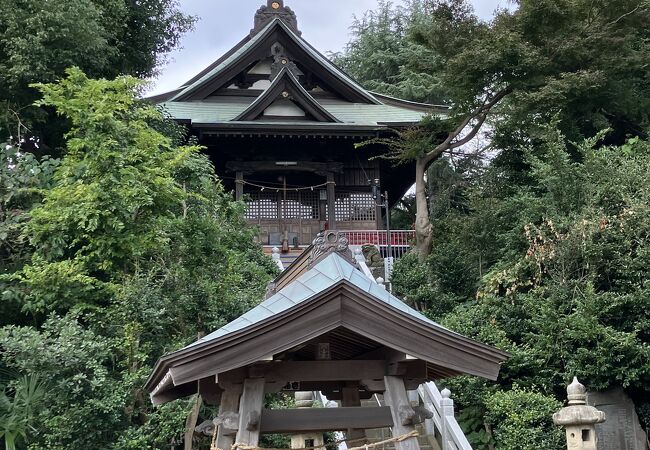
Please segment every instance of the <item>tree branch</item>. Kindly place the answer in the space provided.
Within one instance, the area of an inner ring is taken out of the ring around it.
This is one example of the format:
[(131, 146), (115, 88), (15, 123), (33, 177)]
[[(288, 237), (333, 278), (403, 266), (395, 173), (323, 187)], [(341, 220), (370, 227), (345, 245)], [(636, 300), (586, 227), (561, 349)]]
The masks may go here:
[[(508, 86), (492, 97), (489, 101), (486, 99), (481, 106), (477, 108), (471, 113), (466, 116), (456, 128), (455, 130), (451, 132), (443, 142), (437, 146), (430, 152), (424, 156), (425, 163), (429, 164), (437, 158), (444, 152), (461, 146), (472, 140), (478, 133), (485, 122), (490, 111), (502, 100), (513, 91), (512, 86)], [(468, 135), (457, 141), (454, 141), (471, 122), (471, 121), (478, 118), (478, 123), (474, 126)]]
[(637, 7), (630, 11), (622, 15), (613, 21), (608, 23), (607, 22), (607, 26), (614, 25), (626, 17), (633, 14), (638, 11), (641, 7), (643, 5), (639, 4)]

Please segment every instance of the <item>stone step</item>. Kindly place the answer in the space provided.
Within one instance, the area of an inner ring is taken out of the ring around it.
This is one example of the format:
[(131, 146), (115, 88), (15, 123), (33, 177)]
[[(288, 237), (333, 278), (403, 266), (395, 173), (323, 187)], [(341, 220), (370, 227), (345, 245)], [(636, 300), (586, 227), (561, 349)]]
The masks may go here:
[[(280, 259), (283, 264), (284, 268), (286, 269), (292, 265), (295, 260), (301, 256), (305, 249), (306, 248), (300, 248), (298, 249), (292, 248), (286, 253), (280, 253)], [(264, 246), (263, 249), (264, 253), (270, 257), (273, 252), (273, 246)]]

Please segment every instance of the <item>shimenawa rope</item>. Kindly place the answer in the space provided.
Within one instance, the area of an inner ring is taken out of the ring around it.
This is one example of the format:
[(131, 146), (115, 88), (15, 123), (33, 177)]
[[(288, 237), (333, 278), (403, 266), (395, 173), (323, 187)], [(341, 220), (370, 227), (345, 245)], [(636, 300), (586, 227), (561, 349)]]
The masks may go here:
[[(350, 440), (345, 439), (318, 446), (305, 447), (296, 449), (276, 448), (268, 448), (253, 446), (237, 443), (233, 444), (230, 450), (315, 450), (337, 445), (343, 442), (348, 442), (346, 443), (365, 441), (365, 438)], [(365, 444), (361, 446), (348, 448), (348, 450), (367, 450), (381, 446), (393, 442), (400, 442), (407, 439), (418, 437), (419, 433), (415, 430), (408, 433), (385, 440), (373, 443)], [(216, 440), (218, 427), (215, 427), (212, 439), (211, 450), (224, 450), (216, 447)]]

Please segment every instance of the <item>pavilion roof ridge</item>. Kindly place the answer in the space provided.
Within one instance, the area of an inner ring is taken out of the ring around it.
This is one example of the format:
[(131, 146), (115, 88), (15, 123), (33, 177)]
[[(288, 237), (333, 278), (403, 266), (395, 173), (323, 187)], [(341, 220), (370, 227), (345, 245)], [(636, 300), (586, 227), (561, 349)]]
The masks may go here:
[(184, 348), (183, 350), (207, 343), (211, 341), (246, 328), (289, 309), (342, 282), (347, 282), (364, 292), (370, 295), (373, 299), (387, 304), (403, 313), (444, 331), (463, 336), (450, 330), (420, 313), (389, 292), (383, 287), (367, 277), (342, 256), (336, 253), (332, 253), (324, 258), (295, 280), (261, 303), (233, 321)]

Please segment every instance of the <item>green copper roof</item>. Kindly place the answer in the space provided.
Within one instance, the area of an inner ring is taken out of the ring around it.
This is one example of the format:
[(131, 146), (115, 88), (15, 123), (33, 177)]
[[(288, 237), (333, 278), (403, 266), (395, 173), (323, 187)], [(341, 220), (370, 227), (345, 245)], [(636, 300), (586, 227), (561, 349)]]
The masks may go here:
[[(364, 104), (320, 101), (320, 104), (331, 114), (341, 122), (360, 125), (375, 125), (387, 123), (417, 123), (424, 117), (426, 113), (389, 105)], [(195, 123), (213, 123), (228, 122), (234, 119), (249, 107), (252, 100), (247, 101), (237, 101), (220, 103), (214, 102), (165, 102), (160, 104), (175, 120), (190, 120)]]
[(303, 302), (307, 301), (316, 295), (339, 283), (346, 281), (363, 291), (368, 293), (371, 301), (383, 302), (389, 305), (405, 314), (425, 322), (437, 328), (446, 329), (410, 307), (368, 277), (339, 255), (335, 253), (325, 258), (293, 282), (265, 301), (242, 316), (232, 322), (192, 344), (186, 348), (213, 340), (248, 327), (287, 310)]

